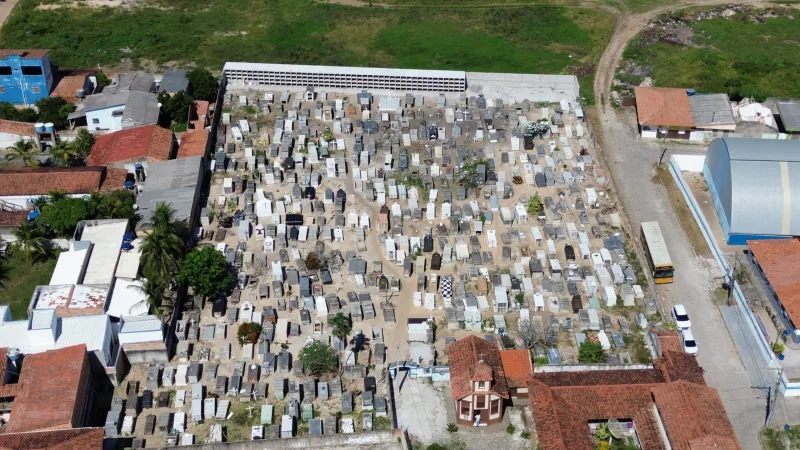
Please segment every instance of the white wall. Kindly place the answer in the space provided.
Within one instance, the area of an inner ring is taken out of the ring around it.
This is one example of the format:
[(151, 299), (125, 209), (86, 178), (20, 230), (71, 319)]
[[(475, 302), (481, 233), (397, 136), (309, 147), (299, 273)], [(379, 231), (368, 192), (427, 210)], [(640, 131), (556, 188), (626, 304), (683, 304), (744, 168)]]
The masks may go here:
[[(89, 112), (86, 113), (87, 126), (89, 131), (94, 132), (99, 128), (102, 130), (118, 131), (122, 129), (122, 115), (112, 116), (113, 111), (124, 111), (125, 107), (123, 104), (115, 106)], [(94, 123), (96, 119), (98, 123)]]
[(5, 149), (12, 146), (17, 142), (21, 140), (28, 141), (33, 140), (33, 138), (29, 136), (20, 135), (2, 132), (0, 132), (0, 149)]

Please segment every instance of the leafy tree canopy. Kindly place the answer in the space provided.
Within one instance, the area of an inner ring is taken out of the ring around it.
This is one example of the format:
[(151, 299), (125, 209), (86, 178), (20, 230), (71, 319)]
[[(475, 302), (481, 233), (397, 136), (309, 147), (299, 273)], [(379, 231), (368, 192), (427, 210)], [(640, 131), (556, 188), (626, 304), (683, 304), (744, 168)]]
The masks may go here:
[(352, 330), (352, 322), (350, 318), (341, 313), (337, 313), (334, 317), (329, 320), (329, 326), (331, 326), (333, 330), (333, 334), (343, 340), (349, 335)]
[(334, 372), (337, 369), (339, 361), (337, 354), (331, 346), (321, 341), (315, 341), (301, 349), (299, 354), (299, 358), (303, 365), (304, 370), (311, 375), (317, 375)]
[(76, 109), (75, 105), (67, 102), (62, 97), (45, 97), (36, 102), (36, 106), (39, 112), (38, 119), (41, 122), (51, 122), (58, 128), (63, 128), (67, 126), (68, 122), (67, 116)]
[(221, 291), (227, 291), (232, 283), (233, 279), (226, 262), (224, 255), (212, 247), (204, 247), (201, 249), (193, 249), (185, 258), (178, 277), (180, 281), (185, 282), (193, 288), (195, 294), (205, 297), (210, 297), (215, 295)]
[(258, 340), (261, 333), (262, 327), (258, 323), (252, 322), (247, 322), (239, 325), (237, 333), (237, 338), (240, 345), (251, 344), (255, 344)]
[(43, 219), (57, 236), (67, 237), (72, 235), (78, 222), (89, 218), (89, 211), (88, 204), (85, 200), (78, 198), (63, 198), (48, 206), (43, 210), (42, 215)]
[(199, 100), (214, 101), (219, 87), (218, 86), (216, 78), (206, 69), (202, 68), (197, 68), (188, 72), (186, 76), (191, 85), (193, 97)]
[(579, 361), (582, 363), (605, 363), (607, 357), (600, 343), (586, 339), (579, 347)]

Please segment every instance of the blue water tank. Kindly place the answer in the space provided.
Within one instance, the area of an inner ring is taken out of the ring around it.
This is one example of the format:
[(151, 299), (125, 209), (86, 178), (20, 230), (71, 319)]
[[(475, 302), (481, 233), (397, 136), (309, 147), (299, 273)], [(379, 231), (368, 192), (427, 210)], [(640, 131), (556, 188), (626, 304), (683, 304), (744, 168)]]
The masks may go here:
[(48, 132), (53, 132), (54, 130), (54, 124), (52, 123), (45, 123), (45, 131)]
[(45, 132), (45, 124), (43, 123), (36, 123), (35, 126), (35, 130), (37, 133), (41, 133)]
[(690, 88), (686, 90), (687, 94), (687, 96), (694, 96), (696, 92), (695, 90), (696, 89)]

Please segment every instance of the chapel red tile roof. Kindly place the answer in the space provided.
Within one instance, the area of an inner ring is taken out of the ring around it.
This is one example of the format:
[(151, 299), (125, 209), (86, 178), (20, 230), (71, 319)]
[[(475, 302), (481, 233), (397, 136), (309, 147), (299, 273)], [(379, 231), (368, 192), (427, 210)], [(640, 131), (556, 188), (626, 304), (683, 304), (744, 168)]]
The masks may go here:
[(81, 419), (86, 400), (88, 386), (89, 366), (86, 345), (82, 344), (56, 350), (52, 350), (41, 353), (26, 355), (19, 381), (23, 387), (14, 400), (11, 419), (5, 428), (8, 433), (14, 433), (41, 430), (66, 429), (82, 425), (77, 422)]
[(800, 239), (776, 239), (774, 240), (756, 240), (747, 242), (751, 252), (793, 323), (800, 324), (800, 279), (797, 275), (800, 270)]
[(209, 130), (205, 129), (186, 131), (181, 137), (181, 141), (178, 150), (176, 158), (183, 158), (195, 156), (206, 156), (206, 147), (209, 136)]
[(15, 135), (32, 137), (36, 135), (35, 128), (35, 124), (31, 123), (5, 120), (0, 119), (0, 132)]
[(19, 211), (0, 211), (0, 226), (9, 227), (16, 226), (20, 225), (21, 222), (26, 219), (28, 215), (28, 211), (23, 210)]
[(530, 354), (527, 349), (515, 349), (513, 350), (501, 350), (500, 355), (506, 378), (509, 387), (518, 388), (527, 386), (527, 377), (533, 370)]
[(158, 161), (164, 161), (171, 158), (174, 140), (174, 135), (172, 131), (153, 125), (145, 125), (102, 135), (96, 136), (94, 145), (90, 152), (87, 165), (92, 166), (102, 166), (110, 164), (135, 160)]
[[(702, 378), (697, 379), (696, 374), (702, 372), (694, 357), (667, 351), (663, 360), (657, 360), (652, 369), (543, 372), (531, 374), (528, 387), (537, 436), (542, 450), (593, 450), (594, 446), (588, 423), (617, 419), (632, 419), (643, 449), (665, 450), (657, 418), (661, 419), (672, 448), (678, 450), (697, 450), (701, 448), (715, 448), (721, 450), (741, 450), (716, 390), (706, 386)], [(659, 417), (655, 415), (653, 404), (657, 405)], [(709, 442), (717, 447), (701, 447)], [(708, 424), (696, 424), (707, 419)]]
[(636, 110), (639, 124), (649, 126), (661, 126), (690, 127), (695, 126), (687, 93), (684, 89), (652, 87), (635, 87)]
[(76, 428), (71, 429), (17, 433), (8, 433), (0, 434), (0, 450), (85, 450), (102, 448), (104, 433), (102, 428)]
[[(509, 392), (505, 374), (500, 356), (500, 352), (497, 344), (490, 342), (476, 336), (469, 336), (447, 346), (447, 353), (449, 360), (452, 396), (455, 401), (473, 393), (473, 384), (471, 380), (477, 368), (482, 374), (481, 378), (485, 377), (487, 368), (491, 370), (492, 381), (490, 391), (503, 398), (509, 398)], [(484, 368), (479, 368), (479, 360), (484, 360)]]
[(124, 187), (124, 182), (128, 172), (124, 169), (115, 169), (103, 167), (38, 167), (34, 168), (0, 168), (0, 196), (34, 195), (46, 195), (55, 190), (60, 190), (70, 194), (86, 194), (93, 191), (101, 191), (120, 189)]

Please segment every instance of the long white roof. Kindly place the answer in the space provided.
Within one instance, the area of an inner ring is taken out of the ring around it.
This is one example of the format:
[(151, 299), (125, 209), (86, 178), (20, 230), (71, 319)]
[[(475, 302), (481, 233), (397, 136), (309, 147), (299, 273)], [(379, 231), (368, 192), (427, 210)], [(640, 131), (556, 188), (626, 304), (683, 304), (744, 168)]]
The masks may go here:
[(466, 71), (425, 70), (415, 69), (399, 69), (383, 68), (336, 66), (279, 64), (254, 63), (242, 62), (226, 62), (222, 71), (250, 71), (324, 74), (329, 75), (364, 75), (383, 76), (439, 78), (466, 79)]
[(38, 353), (49, 350), (58, 349), (81, 344), (86, 344), (88, 351), (105, 350), (105, 340), (107, 329), (110, 336), (110, 322), (108, 316), (103, 315), (67, 317), (56, 319), (60, 322), (57, 328), (57, 337), (54, 344), (38, 341), (28, 331), (28, 320), (21, 320), (3, 323), (0, 327), (0, 347), (16, 347), (24, 354)]

